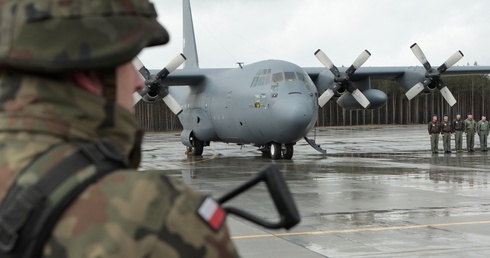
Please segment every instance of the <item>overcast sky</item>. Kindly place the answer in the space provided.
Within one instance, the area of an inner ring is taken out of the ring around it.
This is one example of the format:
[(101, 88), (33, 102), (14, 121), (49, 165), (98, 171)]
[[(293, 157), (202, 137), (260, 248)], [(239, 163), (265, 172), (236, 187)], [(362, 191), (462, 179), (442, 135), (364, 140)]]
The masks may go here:
[[(417, 42), (433, 66), (438, 66), (457, 50), (461, 50), (465, 56), (457, 65), (473, 64), (476, 60), (480, 65), (490, 65), (490, 1), (484, 0), (300, 0), (191, 0), (200, 66), (204, 68), (236, 67), (236, 62), (242, 62), (246, 64), (269, 59), (279, 59), (289, 61), (304, 67), (322, 66), (312, 54), (320, 47), (337, 66), (349, 66), (362, 50), (367, 49), (373, 54), (364, 66), (403, 66), (420, 65), (409, 48), (411, 44)], [(153, 0), (159, 15), (159, 20), (169, 31), (171, 40), (167, 45), (145, 49), (139, 56), (147, 68), (158, 69), (163, 68), (173, 57), (182, 52), (182, 0)]]

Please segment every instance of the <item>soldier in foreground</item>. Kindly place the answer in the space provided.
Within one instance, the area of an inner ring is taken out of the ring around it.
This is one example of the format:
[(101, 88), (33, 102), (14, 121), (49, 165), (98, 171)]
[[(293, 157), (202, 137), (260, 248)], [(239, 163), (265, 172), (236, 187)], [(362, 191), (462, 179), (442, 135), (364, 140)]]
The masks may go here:
[(461, 115), (458, 111), (456, 114), (456, 118), (457, 119), (453, 120), (452, 127), (453, 133), (455, 137), (455, 146), (456, 152), (462, 152), (463, 131), (464, 132), (465, 131), (464, 122), (461, 117)]
[(474, 141), (476, 129), (476, 123), (473, 118), (473, 116), (471, 112), (469, 112), (467, 116), (467, 119), (465, 119), (464, 124), (466, 137), (467, 149), (468, 152), (474, 152)]
[(225, 223), (225, 213), (217, 203), (158, 171), (137, 172), (142, 134), (137, 129), (132, 110), (132, 93), (144, 86), (142, 81), (130, 62), (144, 47), (166, 44), (169, 38), (166, 30), (157, 22), (154, 6), (145, 0), (114, 1), (24, 1), (6, 0), (0, 2), (0, 244), (0, 256), (15, 257), (238, 257)]
[(480, 142), (481, 151), (484, 152), (488, 151), (487, 146), (487, 140), (490, 129), (489, 123), (486, 119), (486, 115), (482, 115), (481, 120), (478, 122), (477, 127), (477, 132), (479, 136)]
[(438, 152), (438, 146), (439, 136), (441, 133), (441, 125), (438, 120), (438, 118), (436, 114), (435, 113), (432, 117), (432, 121), (429, 122), (428, 127), (428, 131), (431, 143), (431, 149), (433, 154), (439, 153)]
[(449, 120), (449, 118), (447, 114), (444, 114), (442, 123), (441, 124), (441, 133), (443, 136), (443, 144), (444, 152), (447, 153), (451, 153), (451, 135), (453, 130), (452, 128), (452, 124)]

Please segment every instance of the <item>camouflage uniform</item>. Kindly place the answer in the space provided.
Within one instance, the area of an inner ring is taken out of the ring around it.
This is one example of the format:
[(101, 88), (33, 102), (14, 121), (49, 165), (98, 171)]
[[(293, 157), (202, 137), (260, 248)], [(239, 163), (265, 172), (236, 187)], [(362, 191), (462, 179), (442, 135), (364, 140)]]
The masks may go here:
[[(164, 44), (168, 41), (168, 35), (158, 22), (152, 5), (143, 0), (113, 1), (31, 1), (0, 0), (0, 205), (8, 190), (14, 183), (26, 187), (37, 182), (46, 170), (77, 150), (70, 142), (77, 141), (96, 141), (104, 140), (113, 144), (125, 155), (128, 161), (136, 165), (141, 142), (133, 114), (106, 97), (97, 96), (77, 87), (67, 80), (62, 80), (64, 72), (107, 69), (130, 60), (146, 46)], [(57, 222), (44, 248), (42, 257), (238, 257), (225, 223), (215, 231), (196, 213), (205, 197), (185, 186), (177, 180), (166, 176), (160, 171), (137, 171), (133, 169), (122, 169), (109, 174), (87, 188), (68, 207)], [(64, 194), (80, 180), (94, 172), (94, 165), (89, 165), (78, 172), (49, 195), (46, 201), (56, 204)], [(21, 174), (22, 170), (35, 160), (33, 167)]]
[[(237, 256), (225, 225), (216, 233), (199, 217), (196, 212), (203, 200), (203, 196), (186, 187), (181, 183), (157, 171), (138, 172), (127, 168), (110, 174), (85, 190), (81, 196), (68, 208), (58, 222), (44, 251), (44, 257), (162, 257), (233, 257)], [(18, 173), (36, 157), (54, 146), (59, 146), (48, 156), (43, 158), (46, 167), (74, 151), (72, 146), (60, 144), (75, 140), (84, 140), (91, 141), (104, 139), (118, 146), (128, 156), (137, 140), (135, 136), (137, 131), (133, 115), (122, 108), (115, 106), (114, 124), (110, 127), (100, 128), (106, 118), (105, 105), (107, 101), (101, 97), (97, 97), (83, 90), (38, 77), (2, 74), (0, 80), (2, 107), (0, 122), (0, 201)], [(16, 179), (23, 184), (32, 184), (44, 170), (44, 167)]]

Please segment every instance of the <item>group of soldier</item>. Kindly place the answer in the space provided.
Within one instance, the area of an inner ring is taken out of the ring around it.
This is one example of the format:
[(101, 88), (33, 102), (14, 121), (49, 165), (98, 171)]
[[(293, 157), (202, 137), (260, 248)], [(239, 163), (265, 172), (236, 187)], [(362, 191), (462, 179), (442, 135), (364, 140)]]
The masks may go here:
[(439, 153), (438, 143), (439, 141), (439, 136), (442, 136), (444, 153), (451, 153), (451, 137), (454, 136), (455, 142), (455, 147), (457, 152), (463, 152), (462, 147), (463, 135), (466, 135), (466, 146), (468, 152), (475, 152), (474, 144), (474, 140), (476, 133), (479, 137), (480, 141), (480, 147), (482, 152), (488, 151), (487, 146), (487, 140), (490, 130), (490, 124), (486, 119), (486, 115), (482, 115), (479, 122), (475, 121), (471, 112), (468, 113), (466, 119), (462, 120), (460, 112), (458, 112), (454, 120), (450, 122), (448, 115), (444, 113), (443, 121), (439, 122), (437, 114), (434, 114), (428, 125), (428, 131), (430, 139), (432, 153)]

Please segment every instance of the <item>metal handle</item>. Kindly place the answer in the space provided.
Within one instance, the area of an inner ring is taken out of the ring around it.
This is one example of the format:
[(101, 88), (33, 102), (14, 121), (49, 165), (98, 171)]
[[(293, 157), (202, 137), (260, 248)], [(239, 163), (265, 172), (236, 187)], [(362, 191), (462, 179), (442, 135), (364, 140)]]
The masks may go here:
[(273, 165), (269, 165), (261, 170), (258, 175), (237, 188), (229, 192), (217, 200), (221, 205), (238, 195), (244, 192), (255, 185), (263, 181), (266, 183), (269, 192), (272, 198), (277, 211), (280, 216), (279, 222), (272, 222), (262, 219), (257, 216), (240, 209), (233, 207), (223, 207), (228, 213), (233, 214), (253, 222), (264, 227), (272, 229), (284, 228), (289, 229), (296, 225), (300, 222), (300, 217), (297, 208), (287, 185), (278, 168)]

